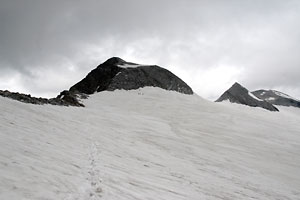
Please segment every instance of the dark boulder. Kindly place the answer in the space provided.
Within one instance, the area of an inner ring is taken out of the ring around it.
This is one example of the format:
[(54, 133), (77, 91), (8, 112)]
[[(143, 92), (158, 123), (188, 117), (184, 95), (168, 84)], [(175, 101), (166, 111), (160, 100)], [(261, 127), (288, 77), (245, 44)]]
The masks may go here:
[(60, 93), (57, 97), (52, 99), (53, 103), (54, 102), (58, 99), (60, 99), (61, 100), (69, 105), (73, 106), (84, 107), (84, 105), (78, 101), (80, 100), (79, 99), (77, 95), (70, 92), (66, 90), (64, 90), (64, 91)]

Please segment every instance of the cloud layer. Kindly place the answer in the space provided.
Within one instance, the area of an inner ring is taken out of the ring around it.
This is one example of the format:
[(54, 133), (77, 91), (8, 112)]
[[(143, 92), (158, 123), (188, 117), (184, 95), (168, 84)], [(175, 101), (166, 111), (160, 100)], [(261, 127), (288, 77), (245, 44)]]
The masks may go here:
[(300, 59), (298, 55), (300, 51), (300, 2), (296, 0), (279, 1), (273, 0), (232, 0), (226, 1), (172, 0), (154, 1), (139, 0), (63, 1), (5, 0), (0, 2), (0, 89), (7, 89), (30, 93), (40, 96), (54, 96), (63, 89), (67, 89), (82, 78), (92, 69), (110, 57), (117, 56), (129, 61), (148, 64), (157, 64), (170, 70), (187, 82), (198, 94), (206, 98), (215, 99), (232, 84), (237, 81), (252, 90), (262, 88), (269, 89), (278, 89), (300, 99)]

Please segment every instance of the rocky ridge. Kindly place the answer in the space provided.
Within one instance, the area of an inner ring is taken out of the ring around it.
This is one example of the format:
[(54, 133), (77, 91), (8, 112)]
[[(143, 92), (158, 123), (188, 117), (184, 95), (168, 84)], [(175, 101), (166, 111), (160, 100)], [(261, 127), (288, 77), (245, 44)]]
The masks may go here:
[(85, 106), (80, 102), (80, 99), (87, 98), (91, 94), (103, 91), (112, 91), (120, 89), (129, 90), (150, 86), (157, 87), (168, 90), (176, 91), (185, 94), (193, 94), (192, 90), (185, 82), (169, 71), (156, 65), (140, 65), (135, 63), (127, 62), (120, 58), (116, 57), (112, 57), (92, 70), (84, 79), (74, 85), (68, 90), (62, 91), (57, 97), (48, 99), (46, 98), (42, 98), (32, 97), (31, 95), (11, 92), (7, 91), (0, 91), (0, 96), (6, 97), (26, 103), (37, 104), (41, 105), (46, 104), (66, 106), (76, 106), (81, 107)]
[[(47, 104), (63, 106), (71, 106), (84, 107), (84, 105), (79, 101), (77, 96), (74, 96), (74, 94), (71, 94), (66, 92), (62, 92), (58, 97), (54, 98), (50, 98), (50, 99), (38, 97), (33, 97), (29, 94), (25, 94), (16, 92), (11, 92), (7, 90), (4, 91), (0, 90), (0, 96), (9, 98), (15, 100), (25, 103), (35, 104), (42, 105)], [(64, 99), (60, 98), (63, 96), (61, 95), (64, 95)]]
[(274, 90), (259, 90), (251, 92), (255, 95), (255, 96), (270, 103), (275, 105), (286, 106), (291, 106), (300, 108), (300, 100), (298, 100), (288, 95), (278, 91)]
[(242, 86), (238, 83), (234, 83), (231, 88), (230, 88), (221, 95), (216, 101), (216, 102), (229, 101), (233, 103), (236, 103), (245, 105), (253, 107), (260, 107), (266, 109), (270, 111), (279, 111), (277, 108), (270, 103), (263, 100), (257, 98), (252, 94), (244, 87)]
[(88, 94), (92, 94), (96, 92), (107, 91), (112, 91), (120, 89), (129, 90), (136, 89), (149, 86), (163, 88), (161, 89), (176, 91), (185, 94), (193, 94), (192, 89), (183, 81), (175, 75), (169, 71), (156, 65), (142, 65), (134, 63), (124, 61), (123, 59), (116, 57), (112, 57), (105, 62), (101, 64), (95, 69), (90, 72), (86, 77), (76, 84), (71, 87), (69, 91), (76, 94), (79, 93)]

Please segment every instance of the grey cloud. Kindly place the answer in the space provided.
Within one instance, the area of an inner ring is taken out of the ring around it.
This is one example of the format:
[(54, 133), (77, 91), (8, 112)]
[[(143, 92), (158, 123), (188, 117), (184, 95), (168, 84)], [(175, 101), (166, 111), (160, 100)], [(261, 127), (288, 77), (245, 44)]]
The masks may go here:
[[(250, 89), (265, 88), (282, 88), (292, 92), (294, 96), (300, 98), (300, 92), (298, 79), (300, 59), (297, 54), (300, 50), (299, 44), (300, 28), (300, 2), (295, 0), (283, 1), (259, 0), (201, 1), (197, 0), (157, 1), (135, 0), (69, 1), (1, 0), (0, 5), (0, 89), (5, 89), (9, 74), (13, 77), (18, 77), (18, 81), (12, 82), (14, 86), (37, 95), (51, 96), (68, 87), (83, 77), (90, 70), (111, 56), (119, 56), (134, 62), (158, 64), (171, 70), (193, 87), (195, 91), (204, 97), (215, 98), (234, 81), (239, 81)], [(213, 72), (220, 73), (213, 76)]]

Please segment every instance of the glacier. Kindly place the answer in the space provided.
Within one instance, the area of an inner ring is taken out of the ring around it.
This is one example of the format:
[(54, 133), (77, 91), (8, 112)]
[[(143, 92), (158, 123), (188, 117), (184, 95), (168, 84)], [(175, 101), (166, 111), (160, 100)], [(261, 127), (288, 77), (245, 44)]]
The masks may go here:
[(176, 200), (183, 199), (207, 199), (211, 200), (228, 199), (246, 200), (251, 199), (295, 200), (300, 198), (300, 109), (296, 108), (278, 106), (280, 112), (270, 112), (261, 108), (256, 108), (224, 102), (216, 103), (208, 101), (197, 95), (184, 95), (177, 92), (150, 87), (128, 91), (122, 90), (100, 92), (82, 100), (86, 107), (72, 107), (26, 104), (0, 96), (0, 199), (11, 200), (86, 200), (107, 199), (111, 200), (134, 199)]

